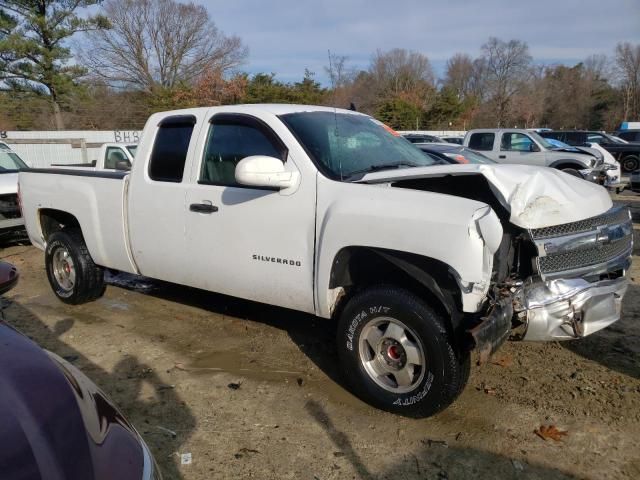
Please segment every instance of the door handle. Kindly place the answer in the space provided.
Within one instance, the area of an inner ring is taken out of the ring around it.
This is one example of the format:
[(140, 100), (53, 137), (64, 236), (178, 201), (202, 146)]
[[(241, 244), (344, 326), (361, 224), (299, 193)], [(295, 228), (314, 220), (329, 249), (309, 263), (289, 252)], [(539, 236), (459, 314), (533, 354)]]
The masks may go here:
[(502, 159), (506, 159), (506, 155), (499, 155), (499, 158)]
[(190, 205), (190, 211), (198, 213), (203, 213), (208, 214), (213, 213), (218, 211), (218, 207), (208, 203), (194, 203)]

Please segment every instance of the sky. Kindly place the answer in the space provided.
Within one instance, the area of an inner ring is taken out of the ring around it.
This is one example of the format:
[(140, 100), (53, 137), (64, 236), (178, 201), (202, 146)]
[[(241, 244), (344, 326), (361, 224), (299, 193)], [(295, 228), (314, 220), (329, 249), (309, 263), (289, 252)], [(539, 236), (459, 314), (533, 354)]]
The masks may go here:
[(349, 58), (348, 65), (356, 70), (366, 68), (374, 51), (402, 48), (419, 52), (429, 58), (438, 76), (442, 75), (448, 58), (459, 51), (475, 56), (480, 54), (481, 45), (492, 35), (504, 40), (517, 39), (527, 42), (535, 62), (572, 65), (593, 54), (612, 55), (616, 44), (622, 40), (640, 44), (640, 0), (325, 0), (193, 0), (206, 6), (214, 22), (226, 35), (238, 35), (249, 48), (249, 59), (242, 69), (251, 73), (274, 73), (282, 81), (300, 81), (306, 68), (315, 73), (317, 80), (325, 85), (329, 82), (323, 67), (328, 65), (328, 51)]

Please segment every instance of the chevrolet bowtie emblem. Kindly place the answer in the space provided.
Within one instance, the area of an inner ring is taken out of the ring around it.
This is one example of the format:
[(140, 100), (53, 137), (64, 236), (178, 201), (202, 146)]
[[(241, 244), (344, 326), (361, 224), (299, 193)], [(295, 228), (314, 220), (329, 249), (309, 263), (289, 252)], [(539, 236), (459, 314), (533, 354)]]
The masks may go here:
[(610, 227), (606, 226), (601, 228), (598, 232), (596, 236), (596, 242), (601, 245), (605, 245), (610, 243), (611, 241), (609, 228)]

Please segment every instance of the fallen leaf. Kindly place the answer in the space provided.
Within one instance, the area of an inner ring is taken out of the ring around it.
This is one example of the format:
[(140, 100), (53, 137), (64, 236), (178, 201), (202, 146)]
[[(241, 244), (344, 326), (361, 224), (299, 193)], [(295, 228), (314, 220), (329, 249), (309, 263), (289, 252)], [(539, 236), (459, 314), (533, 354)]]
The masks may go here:
[(485, 392), (483, 393), (490, 395), (494, 395), (496, 394), (496, 390), (494, 388), (485, 386), (483, 391)]
[(510, 356), (506, 355), (499, 358), (495, 358), (491, 363), (498, 366), (504, 367), (508, 367), (512, 365), (512, 359)]
[(544, 440), (546, 441), (550, 439), (557, 441), (562, 441), (563, 437), (568, 435), (568, 431), (559, 430), (555, 425), (551, 425), (547, 426), (541, 425), (538, 429), (534, 430), (534, 433)]

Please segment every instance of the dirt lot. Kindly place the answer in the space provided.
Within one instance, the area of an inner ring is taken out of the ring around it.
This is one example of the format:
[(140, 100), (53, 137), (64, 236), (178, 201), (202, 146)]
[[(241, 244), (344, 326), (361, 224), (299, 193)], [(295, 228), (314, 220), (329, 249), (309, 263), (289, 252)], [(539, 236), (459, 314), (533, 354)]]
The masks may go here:
[[(590, 478), (597, 479), (640, 478), (640, 262), (637, 256), (631, 275), (634, 281), (625, 299), (623, 319), (615, 325), (582, 341), (546, 344), (507, 343), (497, 354), (492, 364), (473, 369), (468, 387), (454, 406), (434, 418), (413, 421), (374, 410), (344, 391), (335, 362), (332, 324), (303, 314), (162, 283), (112, 276), (105, 297), (94, 303), (77, 307), (66, 306), (55, 299), (46, 280), (41, 252), (29, 246), (15, 245), (0, 251), (0, 256), (18, 266), (23, 276), (18, 287), (6, 296), (4, 318), (43, 346), (75, 363), (114, 399), (145, 437), (167, 479), (265, 478), (328, 479)], [(568, 433), (561, 441), (542, 440), (533, 431), (542, 425), (554, 425)], [(636, 222), (640, 221), (640, 198), (625, 194), (617, 199), (633, 204)], [(182, 465), (179, 454), (192, 453), (192, 464)]]

